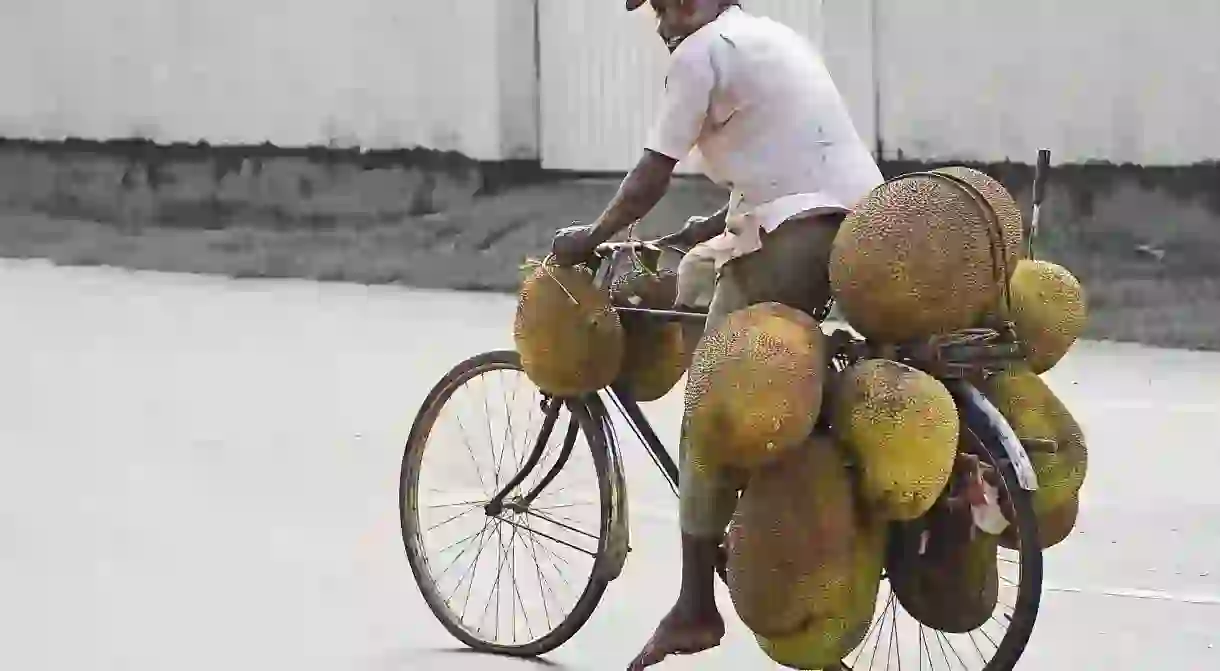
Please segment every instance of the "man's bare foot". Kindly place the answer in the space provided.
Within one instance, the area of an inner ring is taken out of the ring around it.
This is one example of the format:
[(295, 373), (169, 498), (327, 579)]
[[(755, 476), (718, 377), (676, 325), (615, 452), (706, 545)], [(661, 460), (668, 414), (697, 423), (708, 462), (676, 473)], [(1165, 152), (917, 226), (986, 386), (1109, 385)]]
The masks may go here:
[(698, 653), (718, 646), (725, 633), (725, 626), (722, 618), (714, 604), (701, 609), (690, 609), (679, 602), (661, 622), (652, 637), (638, 656), (629, 664), (628, 671), (637, 671), (659, 663), (669, 655), (686, 655)]

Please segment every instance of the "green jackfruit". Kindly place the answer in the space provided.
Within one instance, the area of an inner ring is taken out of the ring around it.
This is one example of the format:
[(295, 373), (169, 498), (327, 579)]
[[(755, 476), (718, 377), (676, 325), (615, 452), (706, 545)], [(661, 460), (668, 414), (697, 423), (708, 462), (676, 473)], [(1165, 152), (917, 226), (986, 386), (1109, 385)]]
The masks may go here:
[(526, 375), (541, 391), (560, 397), (573, 397), (597, 391), (611, 384), (619, 374), (624, 356), (624, 332), (618, 316), (611, 306), (608, 292), (596, 287), (589, 272), (581, 269), (541, 263), (532, 264), (520, 290), (514, 325), (514, 340)]
[(1005, 252), (1006, 269), (1010, 277), (1015, 270), (1018, 262), (1022, 255), (1024, 244), (1024, 222), (1021, 210), (1007, 189), (999, 182), (983, 172), (962, 166), (951, 166), (932, 171), (949, 175), (967, 182), (982, 195), (995, 214), (1000, 225)]
[(876, 606), (884, 557), (887, 526), (862, 520), (858, 528), (850, 572), (842, 582), (848, 586), (846, 596), (840, 600), (836, 607), (817, 610), (795, 634), (767, 638), (756, 633), (756, 640), (763, 652), (774, 661), (788, 668), (808, 670), (838, 669), (841, 661), (864, 641), (867, 636)]
[(893, 361), (872, 359), (854, 364), (837, 377), (832, 396), (832, 426), (838, 441), (847, 449), (859, 466), (861, 496), (868, 506), (886, 520), (907, 520), (918, 518), (929, 510), (944, 490), (951, 473), (957, 451), (960, 423), (954, 400), (942, 383), (922, 371)]
[[(676, 322), (663, 322), (648, 315), (620, 314), (625, 336), (624, 358), (616, 385), (638, 402), (648, 402), (662, 398), (674, 388), (688, 368), (692, 353), (688, 352), (681, 325)], [(677, 291), (677, 276), (673, 271), (667, 270), (652, 272), (646, 269), (633, 269), (620, 276), (611, 286), (611, 298), (614, 305), (650, 309), (672, 309)]]
[[(1043, 550), (1049, 549), (1061, 543), (1068, 538), (1075, 527), (1078, 519), (1079, 509), (1079, 494), (1070, 498), (1068, 502), (1056, 508), (1044, 511), (1037, 515), (1039, 541)], [(1011, 549), (1019, 549), (1019, 543), (1014, 540), (1015, 529), (1011, 527), (1009, 531), (1005, 533), (1000, 542), (1002, 546)]]
[(1011, 317), (1017, 334), (1025, 346), (1027, 360), (1034, 374), (1041, 374), (1049, 370), (1064, 357), (1082, 333), (1087, 323), (1087, 306), (1084, 291), (1078, 280), (1065, 268), (1049, 261), (1020, 260), (1010, 281)]
[(988, 231), (994, 216), (982, 195), (968, 185), (946, 174), (911, 174), (891, 180), (872, 191), (843, 222), (833, 244), (829, 273), (835, 298), (846, 320), (867, 339), (894, 344), (971, 327), (1000, 300), (1003, 276), (999, 273)]
[(1065, 505), (1079, 492), (1086, 478), (1088, 466), (1088, 452), (1083, 430), (1062, 402), (1044, 381), (1027, 367), (1021, 366), (991, 377), (980, 385), (980, 389), (1007, 420), (1018, 437), (1025, 441), (1044, 441), (1055, 446), (1055, 452), (1031, 450), (1030, 457), (1038, 479), (1038, 488), (1033, 495), (1034, 511), (1040, 515)]
[[(913, 525), (900, 535), (901, 541), (894, 545), (887, 562), (887, 574), (894, 592), (903, 608), (915, 619), (925, 626), (947, 633), (966, 633), (980, 627), (990, 619), (998, 602), (999, 580), (997, 553), (999, 538), (976, 530), (967, 506), (961, 518), (952, 520), (952, 525), (931, 520), (925, 546), (919, 526)], [(926, 551), (920, 555), (921, 544)]]
[(754, 472), (739, 502), (726, 538), (729, 551), (727, 582), (734, 607), (744, 623), (758, 635), (777, 636), (795, 633), (813, 616), (842, 615), (855, 587), (851, 578), (860, 537), (850, 475), (840, 453), (829, 437), (815, 436), (771, 464)]
[(695, 351), (685, 392), (685, 417), (691, 445), (712, 447), (714, 452), (695, 456), (700, 462), (753, 470), (803, 443), (812, 431), (821, 407), (827, 359), (825, 337), (818, 322), (806, 313), (777, 303), (762, 303), (731, 313), (719, 327), (706, 334)]

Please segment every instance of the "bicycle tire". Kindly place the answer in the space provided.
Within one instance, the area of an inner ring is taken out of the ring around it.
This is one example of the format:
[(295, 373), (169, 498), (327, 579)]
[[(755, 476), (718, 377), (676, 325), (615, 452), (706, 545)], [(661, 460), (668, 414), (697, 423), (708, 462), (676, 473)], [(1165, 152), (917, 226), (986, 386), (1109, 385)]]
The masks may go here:
[(1032, 636), (1040, 607), (1044, 574), (1044, 557), (1039, 535), (1037, 518), (1033, 506), (1033, 493), (1021, 487), (1016, 467), (1005, 458), (998, 437), (994, 435), (992, 426), (976, 414), (963, 409), (964, 428), (973, 433), (979, 446), (985, 451), (1005, 482), (1013, 509), (1017, 537), (1021, 548), (1019, 568), (1021, 576), (1011, 622), (991, 661), (985, 666), (984, 671), (1012, 671), (1022, 656)]
[(408, 561), (420, 592), (432, 613), (452, 636), (474, 651), (503, 656), (531, 658), (551, 652), (571, 639), (587, 622), (599, 604), (609, 583), (598, 569), (606, 559), (612, 531), (617, 523), (612, 502), (610, 465), (607, 439), (603, 426), (593, 420), (587, 401), (582, 399), (565, 399), (565, 405), (576, 419), (592, 451), (600, 498), (600, 511), (598, 548), (589, 580), (569, 615), (547, 634), (522, 645), (508, 645), (482, 640), (460, 622), (437, 592), (419, 547), (418, 510), (408, 504), (412, 492), (418, 483), (419, 461), (428, 436), (440, 410), (457, 389), (483, 372), (493, 370), (514, 370), (524, 373), (518, 353), (510, 350), (496, 350), (474, 356), (456, 365), (432, 389), (420, 407), (404, 449), (399, 482), (400, 527)]

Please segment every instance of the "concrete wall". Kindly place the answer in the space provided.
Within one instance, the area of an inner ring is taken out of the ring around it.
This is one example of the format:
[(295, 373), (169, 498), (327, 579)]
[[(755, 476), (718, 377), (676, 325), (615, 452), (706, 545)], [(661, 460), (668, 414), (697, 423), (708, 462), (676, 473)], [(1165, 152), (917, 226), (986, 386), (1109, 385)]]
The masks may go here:
[(137, 138), (163, 143), (204, 141), (214, 144), (314, 145), (382, 149), (422, 147), (457, 152), (476, 160), (533, 159), (537, 157), (534, 0), (462, 0), (458, 2), (427, 2), (423, 0), (91, 0), (0, 0), (0, 137), (47, 140)]

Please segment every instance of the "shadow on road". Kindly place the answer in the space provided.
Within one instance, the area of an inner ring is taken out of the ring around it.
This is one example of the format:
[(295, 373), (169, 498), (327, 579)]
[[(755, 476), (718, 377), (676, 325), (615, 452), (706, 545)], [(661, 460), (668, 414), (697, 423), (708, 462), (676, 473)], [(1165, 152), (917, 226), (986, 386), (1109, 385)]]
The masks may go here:
[[(493, 659), (504, 662), (515, 662), (524, 667), (530, 667), (561, 670), (573, 668), (568, 666), (542, 658), (526, 658), (494, 655), (477, 651), (472, 649), (459, 647), (451, 647), (447, 648), (435, 648), (420, 650), (416, 657), (420, 654), (429, 656), (448, 657), (464, 657), (473, 663), (480, 659)], [(463, 668), (460, 663), (457, 668)]]

